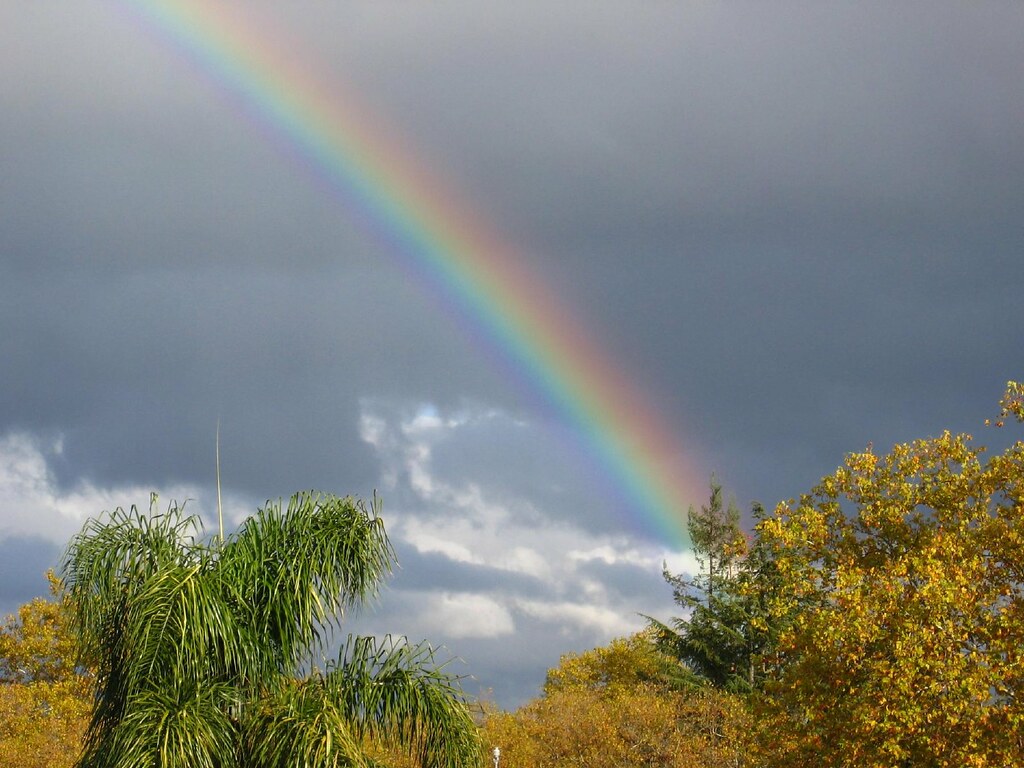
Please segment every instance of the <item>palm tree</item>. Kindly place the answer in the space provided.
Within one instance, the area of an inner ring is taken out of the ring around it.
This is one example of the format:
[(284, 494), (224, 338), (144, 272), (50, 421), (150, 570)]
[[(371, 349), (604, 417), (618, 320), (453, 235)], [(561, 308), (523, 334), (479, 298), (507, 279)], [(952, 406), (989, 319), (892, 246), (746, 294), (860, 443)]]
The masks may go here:
[(347, 610), (372, 596), (395, 560), (375, 501), (371, 508), (351, 498), (304, 493), (292, 496), (286, 509), (270, 502), (226, 540), (201, 541), (201, 522), (174, 503), (160, 515), (153, 495), (149, 515), (117, 509), (104, 520), (89, 520), (71, 543), (64, 560), (64, 578), (84, 654), (98, 669), (95, 705), (79, 767), (84, 768), (172, 768), (368, 766), (371, 762), (363, 750), (369, 742), (406, 747), (422, 766), (462, 768), (479, 762), (478, 735), (457, 679), (436, 665), (432, 648), (396, 640), (348, 637), (336, 662), (321, 670), (314, 665)]

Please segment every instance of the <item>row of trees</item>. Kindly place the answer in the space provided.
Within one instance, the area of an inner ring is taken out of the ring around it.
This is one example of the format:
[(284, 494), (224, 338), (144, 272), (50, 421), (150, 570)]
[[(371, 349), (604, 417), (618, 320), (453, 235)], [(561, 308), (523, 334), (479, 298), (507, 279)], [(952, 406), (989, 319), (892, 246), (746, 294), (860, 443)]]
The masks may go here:
[[(843, 465), (797, 500), (781, 502), (770, 515), (755, 504), (753, 535), (744, 536), (735, 504), (724, 504), (721, 487), (713, 481), (708, 504), (690, 512), (689, 529), (700, 567), (696, 575), (664, 573), (683, 615), (666, 623), (651, 619), (647, 633), (580, 656), (568, 656), (550, 674), (542, 697), (518, 712), (490, 718), (485, 738), (504, 745), (510, 768), (529, 765), (764, 766), (1024, 766), (1024, 444), (1019, 440), (991, 456), (967, 435), (946, 434), (895, 446), (886, 456), (868, 450), (848, 455)], [(1024, 387), (1011, 381), (992, 426), (1024, 420)]]
[[(429, 646), (349, 638), (337, 660), (322, 670), (312, 665), (347, 608), (371, 594), (393, 559), (377, 510), (348, 499), (298, 494), (287, 507), (268, 505), (226, 541), (199, 541), (196, 521), (174, 506), (161, 515), (119, 511), (103, 523), (91, 522), (69, 548), (60, 602), (34, 601), (0, 631), (0, 765), (68, 765), (67, 745), (85, 738), (80, 766), (486, 765), (485, 747), (501, 745), (503, 766), (658, 766), (1008, 766), (1024, 764), (1024, 447), (1021, 440), (990, 456), (966, 435), (946, 435), (896, 446), (886, 455), (860, 451), (801, 498), (780, 503), (771, 514), (755, 507), (753, 535), (743, 536), (739, 512), (713, 481), (709, 503), (690, 513), (690, 531), (701, 568), (696, 575), (665, 574), (683, 616), (603, 648), (567, 657), (548, 676), (542, 696), (515, 713), (489, 712), (479, 730), (455, 680), (438, 671)], [(1010, 383), (994, 426), (1024, 421), (1024, 387)], [(68, 620), (81, 653), (71, 653)]]
[(502, 747), (502, 763), (508, 768), (532, 768), (536, 766), (577, 766), (589, 768), (618, 768), (622, 766), (649, 766), (653, 768), (738, 768), (743, 762), (750, 725), (749, 711), (739, 698), (709, 686), (700, 686), (694, 676), (656, 648), (649, 634), (640, 634), (582, 654), (567, 654), (556, 669), (549, 670), (542, 696), (514, 713), (492, 713), (483, 724), (484, 741)]

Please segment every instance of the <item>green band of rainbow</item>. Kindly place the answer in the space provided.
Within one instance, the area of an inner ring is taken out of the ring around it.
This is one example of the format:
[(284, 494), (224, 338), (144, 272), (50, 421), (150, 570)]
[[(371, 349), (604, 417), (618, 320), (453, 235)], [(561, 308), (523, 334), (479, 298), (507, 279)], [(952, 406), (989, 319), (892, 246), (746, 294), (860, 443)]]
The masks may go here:
[(196, 63), (205, 74), (243, 103), (247, 111), (266, 124), (327, 183), (344, 205), (374, 225), (421, 276), (501, 354), (571, 426), (585, 452), (621, 493), (625, 517), (673, 547), (688, 547), (684, 514), (700, 488), (692, 462), (646, 401), (541, 280), (527, 271), (512, 248), (494, 237), (466, 205), (457, 204), (436, 178), (424, 173), (381, 124), (371, 121), (368, 111), (332, 79), (329, 90), (312, 75), (299, 69), (290, 54), (252, 26), (252, 19), (229, 14), (223, 5), (195, 0), (121, 0), (124, 5)]

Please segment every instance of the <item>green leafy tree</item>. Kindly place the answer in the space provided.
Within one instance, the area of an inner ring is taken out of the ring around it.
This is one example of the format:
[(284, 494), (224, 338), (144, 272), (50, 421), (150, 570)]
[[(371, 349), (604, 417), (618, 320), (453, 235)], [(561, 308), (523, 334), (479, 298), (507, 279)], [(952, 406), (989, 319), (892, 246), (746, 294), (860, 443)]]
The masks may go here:
[[(761, 715), (766, 753), (774, 766), (1016, 766), (1024, 764), (1024, 445), (1020, 440), (990, 457), (967, 436), (948, 434), (898, 445), (881, 457), (871, 449), (848, 455), (843, 465), (797, 501), (784, 502), (759, 526), (760, 541), (772, 551), (777, 574), (785, 586), (773, 595), (773, 611), (786, 619), (773, 659), (776, 677), (763, 700)], [(997, 425), (1011, 417), (1024, 422), (1024, 389), (1011, 381)]]
[(723, 507), (721, 485), (712, 477), (709, 503), (696, 512), (692, 506), (688, 512), (688, 530), (696, 558), (700, 567), (697, 575), (689, 581), (682, 581), (681, 585), (698, 593), (694, 596), (691, 591), (680, 595), (680, 599), (692, 606), (712, 604), (715, 598), (729, 592), (746, 552), (746, 541), (740, 525), (740, 512), (734, 501)]
[(712, 479), (709, 503), (696, 510), (691, 507), (688, 516), (688, 529), (699, 569), (694, 577), (664, 571), (664, 577), (672, 587), (675, 602), (686, 610), (686, 615), (672, 619), (668, 624), (647, 617), (662, 649), (680, 659), (701, 678), (713, 686), (737, 691), (750, 689), (755, 683), (755, 659), (767, 634), (767, 622), (758, 622), (758, 591), (752, 588), (751, 582), (760, 577), (766, 564), (760, 551), (752, 559), (740, 523), (740, 511), (733, 502), (723, 506), (721, 485)]
[(96, 660), (96, 702), (87, 733), (81, 768), (172, 766), (205, 768), (369, 765), (366, 745), (404, 745), (422, 766), (474, 766), (478, 758), (478, 735), (456, 679), (439, 669), (429, 646), (349, 637), (335, 663), (319, 670), (314, 663), (346, 611), (373, 594), (394, 558), (376, 503), (371, 510), (353, 499), (304, 493), (293, 496), (286, 509), (269, 503), (225, 541), (202, 542), (199, 522), (176, 505), (157, 515), (153, 496), (149, 515), (117, 509), (104, 520), (90, 520), (70, 545), (63, 569), (83, 651)]
[(755, 526), (753, 539), (735, 582), (729, 585), (733, 598), (730, 620), (735, 632), (730, 635), (734, 643), (734, 669), (744, 671), (745, 679), (741, 682), (734, 674), (731, 687), (744, 692), (758, 692), (775, 676), (774, 651), (784, 630), (793, 620), (804, 603), (794, 599), (779, 569), (774, 550), (760, 538), (758, 525), (767, 516), (760, 504), (755, 503), (752, 512)]

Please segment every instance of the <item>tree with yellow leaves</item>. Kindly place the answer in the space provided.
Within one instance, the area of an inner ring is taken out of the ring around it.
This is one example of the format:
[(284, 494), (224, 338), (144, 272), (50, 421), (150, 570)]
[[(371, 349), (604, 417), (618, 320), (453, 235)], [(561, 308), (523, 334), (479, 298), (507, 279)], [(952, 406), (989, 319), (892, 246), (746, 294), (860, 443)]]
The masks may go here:
[(564, 655), (559, 666), (548, 673), (543, 695), (514, 713), (490, 713), (483, 727), (483, 742), (488, 749), (501, 748), (501, 768), (617, 768), (624, 765), (651, 768), (695, 768), (748, 765), (749, 714), (742, 700), (728, 693), (691, 684), (679, 687), (679, 662), (661, 654), (647, 635), (636, 635), (584, 653)]
[[(1024, 445), (1020, 440), (991, 457), (968, 436), (947, 434), (896, 446), (882, 457), (870, 449), (847, 456), (846, 463), (796, 502), (784, 502), (759, 527), (760, 540), (772, 553), (777, 574), (786, 587), (775, 595), (774, 613), (788, 619), (771, 662), (777, 674), (764, 699), (762, 730), (773, 766), (1007, 766), (1024, 764)], [(996, 426), (1011, 418), (1024, 422), (1024, 388), (1010, 382)]]
[(74, 639), (68, 628), (67, 605), (59, 595), (59, 583), (52, 573), (48, 575), (54, 600), (37, 598), (22, 606), (16, 615), (9, 616), (0, 628), (0, 768), (70, 768), (81, 749), (91, 703), (89, 674), (75, 667), (76, 652)]

